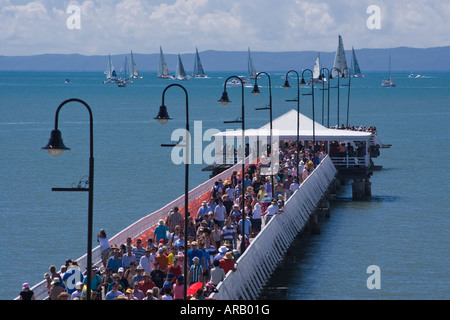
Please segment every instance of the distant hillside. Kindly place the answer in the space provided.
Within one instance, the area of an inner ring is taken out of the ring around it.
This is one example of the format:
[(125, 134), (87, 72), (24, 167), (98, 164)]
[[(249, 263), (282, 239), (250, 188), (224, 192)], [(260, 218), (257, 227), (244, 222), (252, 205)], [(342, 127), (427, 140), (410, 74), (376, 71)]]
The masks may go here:
[[(405, 71), (409, 72), (428, 71), (450, 71), (450, 47), (437, 47), (423, 49), (401, 47), (389, 49), (363, 49), (355, 50), (362, 72), (369, 71), (388, 71), (388, 56), (391, 55), (392, 71)], [(107, 55), (86, 56), (77, 54), (44, 54), (29, 56), (0, 56), (0, 70), (7, 71), (105, 71), (107, 64)], [(299, 70), (313, 67), (318, 52), (313, 51), (291, 52), (260, 52), (254, 51), (252, 55), (256, 69), (260, 71), (278, 71), (294, 69)], [(223, 51), (207, 50), (200, 53), (203, 66), (206, 72), (211, 71), (247, 71), (247, 51)], [(143, 54), (133, 53), (139, 70), (143, 72), (150, 71), (155, 72), (158, 68), (159, 53)], [(335, 52), (320, 52), (321, 66), (332, 68)], [(194, 53), (180, 55), (187, 73), (192, 70), (194, 62)], [(166, 53), (165, 57), (170, 71), (175, 72), (177, 55)], [(117, 72), (123, 66), (126, 54), (111, 56)], [(351, 51), (345, 50), (348, 63), (351, 59)]]

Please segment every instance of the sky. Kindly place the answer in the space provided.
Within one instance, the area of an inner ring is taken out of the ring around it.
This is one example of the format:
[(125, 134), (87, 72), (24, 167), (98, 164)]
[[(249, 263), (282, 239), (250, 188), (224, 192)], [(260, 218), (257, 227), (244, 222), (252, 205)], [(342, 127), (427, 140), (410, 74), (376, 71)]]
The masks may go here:
[(199, 52), (207, 50), (244, 51), (249, 47), (254, 51), (268, 51), (272, 52), (309, 50), (327, 52), (335, 51), (337, 46), (337, 36), (341, 35), (347, 48), (354, 45), (355, 49), (370, 48), (390, 48), (402, 46), (418, 48), (425, 48), (450, 45), (450, 0), (165, 0), (83, 0), (77, 1), (55, 0), (0, 0), (0, 55), (69, 54), (98, 55), (127, 53), (131, 50), (136, 53), (158, 53), (160, 45), (166, 53), (191, 53), (198, 47)]

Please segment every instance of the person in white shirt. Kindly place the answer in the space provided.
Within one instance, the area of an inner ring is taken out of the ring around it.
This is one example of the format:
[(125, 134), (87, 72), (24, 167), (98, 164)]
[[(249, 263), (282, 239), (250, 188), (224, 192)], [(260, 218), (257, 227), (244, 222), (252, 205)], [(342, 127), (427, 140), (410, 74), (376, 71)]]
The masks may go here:
[(218, 204), (215, 209), (214, 212), (214, 218), (217, 222), (218, 223), (220, 228), (223, 228), (226, 216), (226, 208), (223, 204), (223, 200), (221, 199), (219, 199)]
[(271, 218), (278, 212), (279, 208), (276, 201), (274, 199), (271, 204), (264, 213), (262, 213), (263, 218), (264, 216), (264, 221), (265, 225), (267, 225)]
[(147, 247), (145, 250), (145, 255), (141, 257), (139, 266), (143, 268), (145, 272), (151, 273), (151, 271), (153, 271), (155, 259), (155, 255), (153, 255), (153, 252), (154, 248)]

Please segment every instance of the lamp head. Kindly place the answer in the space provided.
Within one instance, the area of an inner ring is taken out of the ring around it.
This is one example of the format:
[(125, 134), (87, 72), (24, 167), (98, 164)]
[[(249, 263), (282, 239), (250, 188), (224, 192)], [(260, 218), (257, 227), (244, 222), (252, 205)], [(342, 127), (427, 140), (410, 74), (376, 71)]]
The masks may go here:
[(221, 100), (218, 100), (221, 104), (225, 106), (226, 105), (231, 102), (228, 97), (228, 95), (226, 91), (224, 91), (221, 98), (219, 99)]
[(290, 85), (288, 80), (285, 80), (285, 82), (283, 86), (283, 88), (287, 90), (288, 89), (290, 88)]
[(165, 105), (161, 105), (157, 116), (153, 119), (155, 119), (161, 124), (165, 124), (170, 120), (173, 118), (170, 118), (167, 111), (167, 107)]
[(329, 75), (329, 80), (332, 80), (333, 78), (331, 72)]
[(255, 84), (253, 89), (252, 94), (256, 96), (260, 94), (259, 86), (256, 84)]
[(300, 84), (303, 86), (306, 85), (305, 79), (302, 77)]
[(62, 155), (63, 152), (71, 149), (64, 145), (63, 140), (61, 136), (61, 132), (57, 129), (53, 130), (52, 130), (50, 138), (48, 144), (44, 147), (40, 149), (44, 150), (48, 150), (49, 154), (56, 157)]

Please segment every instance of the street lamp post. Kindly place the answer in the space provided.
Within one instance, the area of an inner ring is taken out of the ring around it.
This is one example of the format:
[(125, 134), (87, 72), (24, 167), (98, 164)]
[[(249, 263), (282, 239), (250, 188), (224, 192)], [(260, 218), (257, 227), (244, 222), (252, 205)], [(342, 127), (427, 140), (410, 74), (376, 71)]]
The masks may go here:
[(315, 158), (315, 115), (314, 96), (314, 86), (313, 71), (309, 69), (304, 69), (302, 73), (301, 85), (303, 86), (306, 85), (306, 82), (304, 78), (304, 74), (307, 70), (308, 71), (311, 73), (311, 93), (309, 94), (303, 94), (306, 95), (311, 95), (312, 99), (312, 107), (313, 127), (313, 154)]
[(269, 74), (265, 72), (258, 72), (256, 75), (255, 80), (255, 84), (252, 93), (256, 96), (260, 94), (260, 91), (257, 82), (259, 75), (263, 74), (267, 76), (269, 80), (269, 107), (257, 108), (254, 110), (269, 110), (270, 124), (270, 141), (269, 145), (270, 145), (271, 173), (271, 187), (272, 197), (274, 197), (274, 175), (273, 168), (274, 170), (273, 151), (273, 145), (272, 147), (273, 139), (273, 124), (272, 126), (273, 121), (272, 110), (272, 93), (271, 78)]
[[(320, 74), (319, 79), (322, 80), (322, 124), (324, 124), (324, 93), (325, 89), (327, 92), (327, 127), (329, 127), (329, 121), (330, 93), (330, 78), (331, 74), (329, 69), (325, 67), (322, 67), (321, 70)], [(326, 77), (324, 73), (322, 72), (326, 70), (327, 72), (328, 77)], [(326, 89), (324, 84), (325, 80), (327, 83), (327, 89)]]
[(299, 74), (297, 71), (293, 70), (289, 70), (286, 74), (286, 79), (283, 88), (287, 89), (291, 88), (290, 87), (288, 79), (289, 73), (294, 73), (298, 76), (296, 81), (297, 85), (297, 131), (296, 144), (297, 144), (296, 148), (297, 152), (296, 154), (297, 178), (297, 182), (299, 182), (299, 172), (298, 168), (299, 162), (299, 155), (300, 151), (299, 144), (299, 137), (300, 119), (299, 121), (300, 115), (300, 87), (299, 82), (300, 82), (299, 78)]
[(241, 123), (242, 127), (242, 167), (241, 184), (242, 206), (242, 218), (243, 220), (242, 227), (241, 254), (243, 254), (246, 248), (245, 239), (245, 224), (246, 218), (244, 205), (245, 203), (245, 198), (244, 189), (245, 185), (244, 181), (245, 169), (245, 116), (244, 93), (244, 84), (241, 78), (237, 76), (230, 76), (225, 80), (224, 85), (224, 90), (221, 97), (218, 101), (224, 106), (231, 102), (228, 97), (228, 94), (226, 90), (226, 86), (228, 81), (233, 78), (238, 80), (241, 84), (242, 104), (242, 108), (241, 106), (242, 111), (241, 120), (229, 121), (224, 121), (224, 123)]
[[(187, 254), (188, 250), (187, 245), (188, 221), (189, 214), (188, 210), (189, 200), (188, 193), (189, 195), (189, 180), (190, 144), (189, 121), (189, 113), (188, 94), (186, 89), (181, 85), (175, 83), (170, 85), (165, 88), (162, 94), (162, 104), (160, 107), (158, 115), (154, 119), (158, 120), (159, 123), (164, 124), (173, 119), (168, 116), (167, 108), (164, 103), (165, 98), (165, 94), (168, 89), (175, 86), (180, 87), (185, 93), (186, 99), (185, 103), (186, 107), (186, 136), (185, 153), (186, 157), (185, 164), (185, 195), (184, 199), (185, 205), (184, 220), (184, 237), (185, 241), (184, 252), (185, 259), (184, 260), (184, 299), (187, 300), (187, 284), (188, 266), (187, 261), (188, 259)], [(170, 145), (163, 144), (160, 146), (168, 146), (172, 147), (177, 146), (172, 144)]]
[[(343, 69), (345, 70), (343, 71), (347, 70), (348, 82), (347, 84), (341, 86), (348, 86), (347, 101), (347, 108), (346, 123), (347, 128), (349, 124), (349, 115), (350, 97), (351, 79), (351, 74), (350, 76), (351, 71), (350, 68), (346, 67)], [(343, 74), (343, 78), (345, 74), (345, 71)]]
[(344, 75), (341, 72), (341, 70), (335, 67), (332, 67), (330, 71), (331, 71), (331, 73), (329, 77), (330, 80), (333, 79), (332, 74), (333, 70), (336, 70), (338, 74), (338, 82), (337, 87), (333, 87), (331, 88), (336, 88), (338, 89), (337, 102), (337, 126), (339, 129), (339, 117), (340, 99), (340, 80), (341, 74)]
[[(93, 201), (94, 179), (94, 168), (93, 145), (93, 122), (92, 111), (87, 103), (79, 99), (73, 98), (74, 99), (69, 99), (60, 104), (56, 111), (55, 120), (55, 126), (51, 133), (50, 139), (47, 145), (41, 149), (46, 150), (53, 156), (60, 156), (65, 151), (70, 149), (65, 146), (62, 139), (61, 133), (58, 128), (59, 112), (64, 105), (71, 102), (78, 102), (85, 106), (89, 113), (90, 123), (90, 147), (89, 170), (89, 174), (88, 183), (89, 187), (87, 191), (89, 192), (88, 201), (88, 225), (87, 248), (87, 288), (86, 295), (87, 301), (91, 299), (92, 258), (92, 239), (93, 217)], [(60, 189), (54, 188), (53, 191), (86, 191), (86, 189)]]

